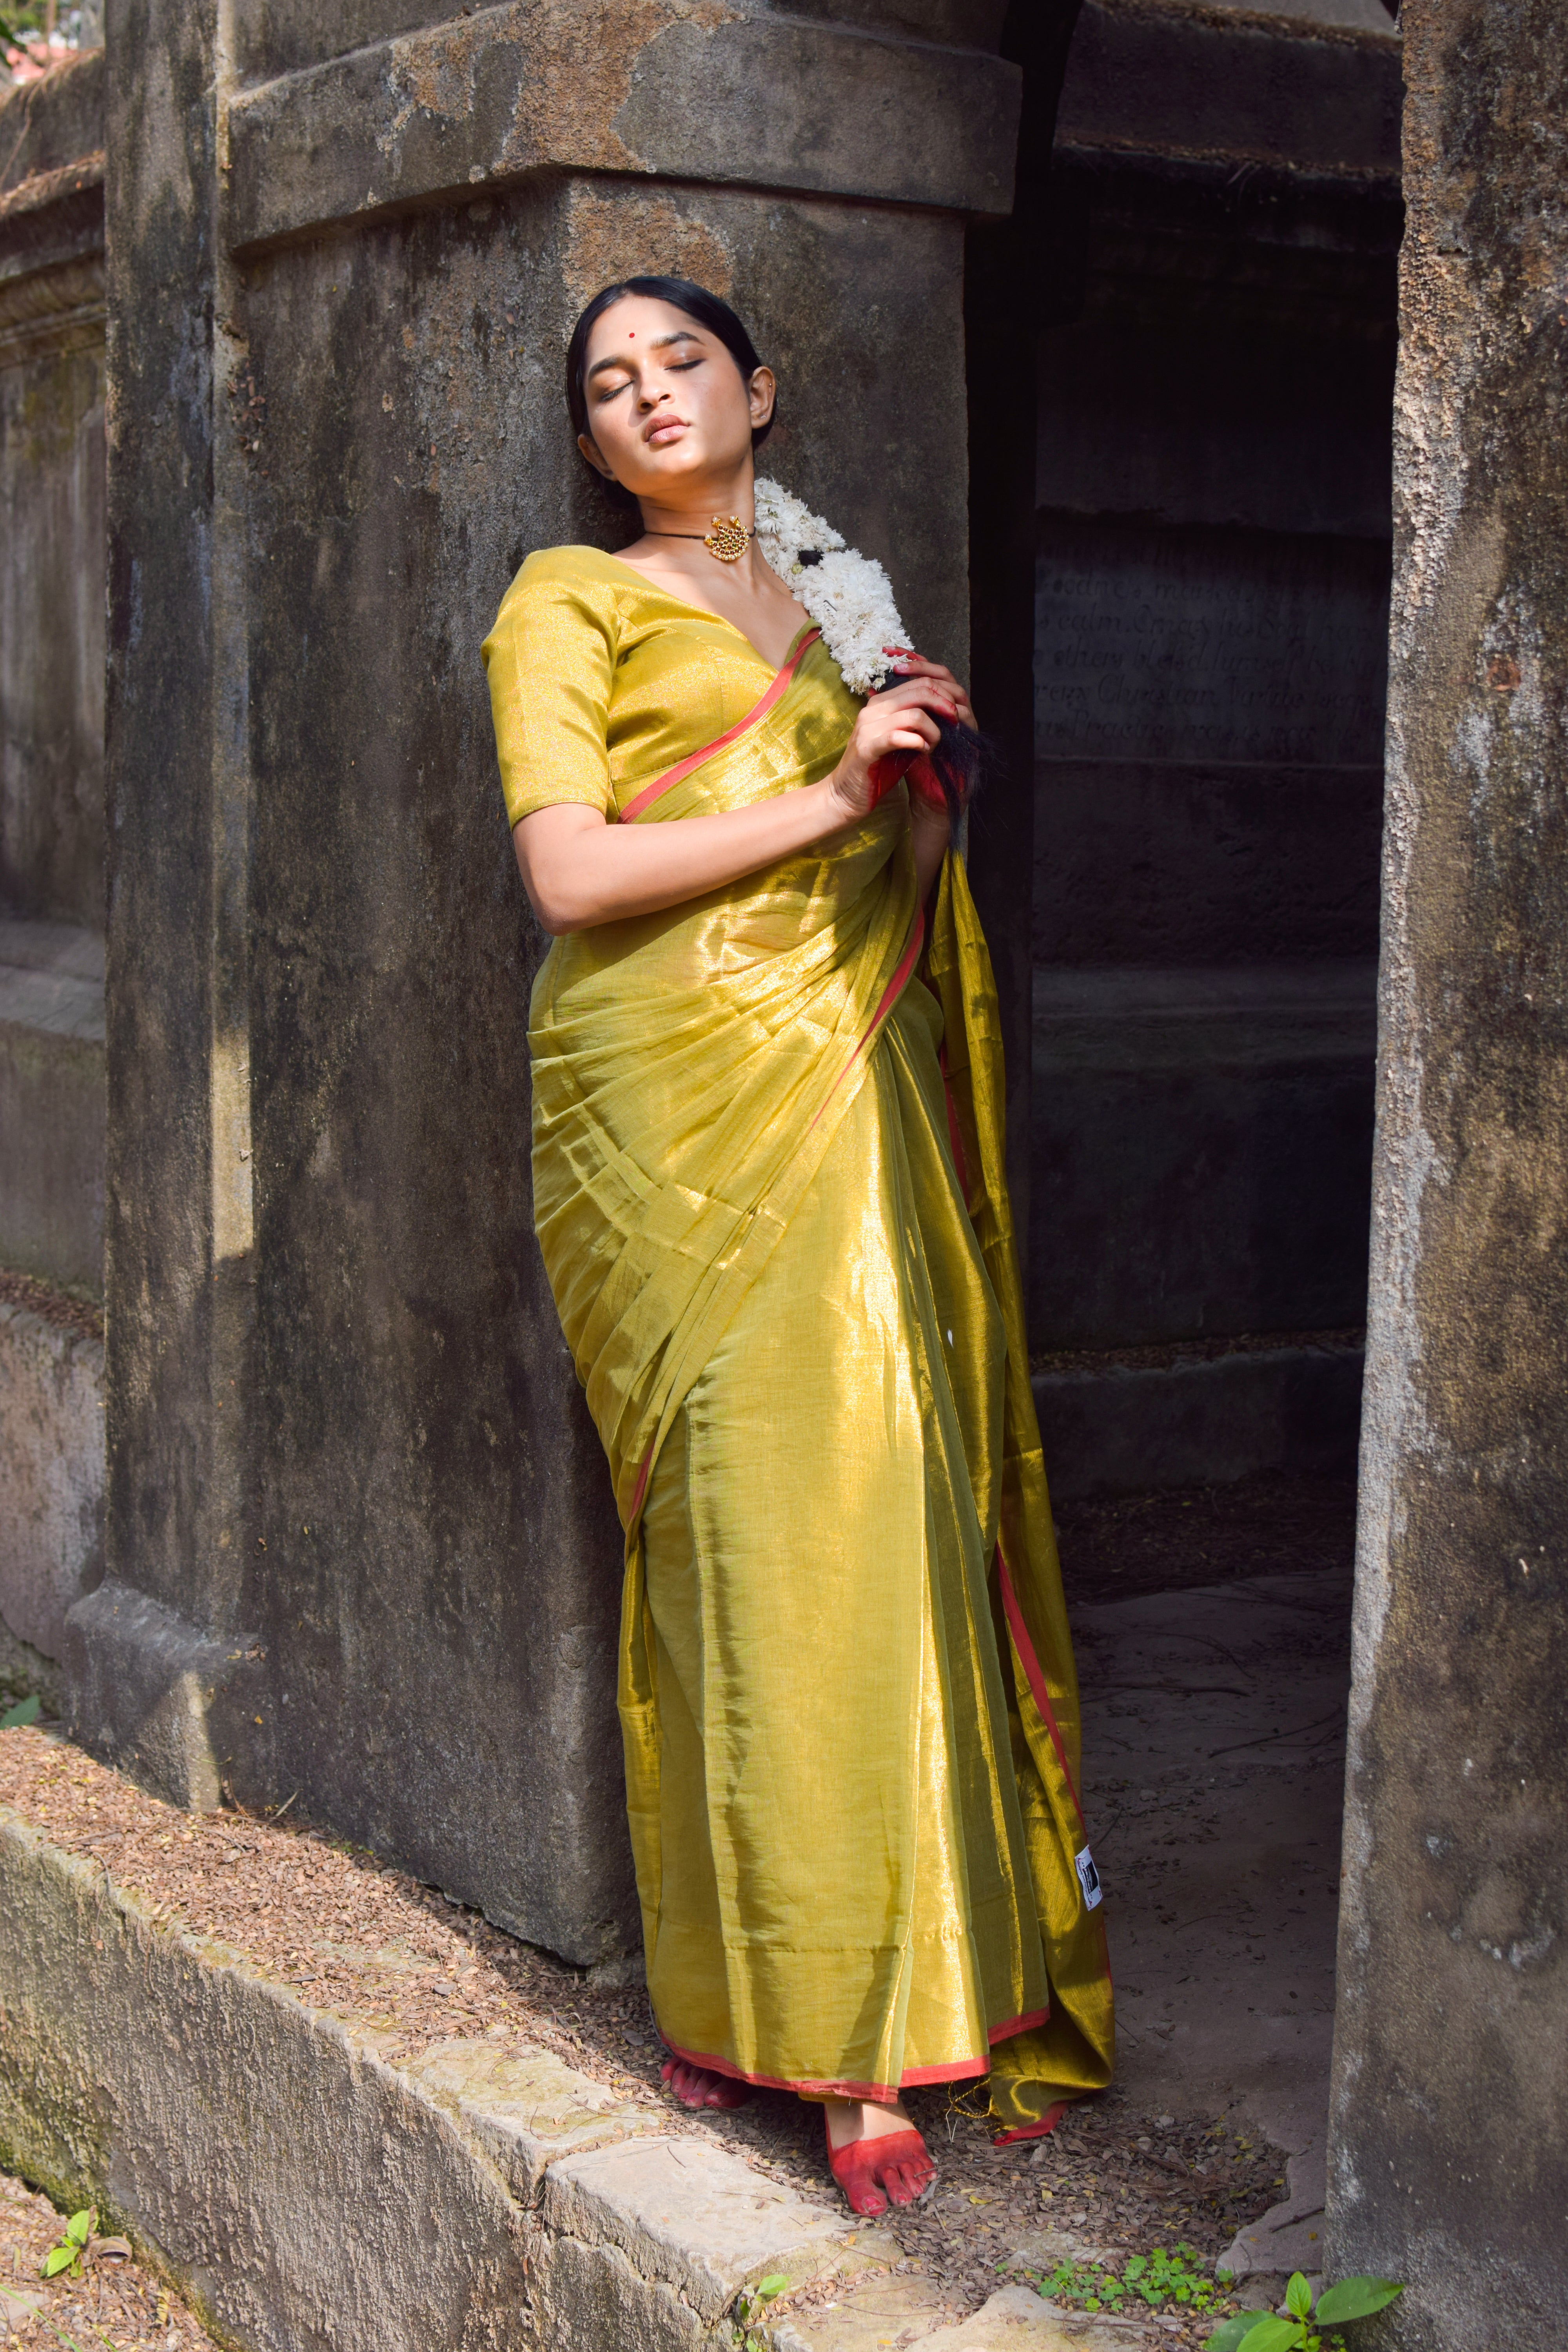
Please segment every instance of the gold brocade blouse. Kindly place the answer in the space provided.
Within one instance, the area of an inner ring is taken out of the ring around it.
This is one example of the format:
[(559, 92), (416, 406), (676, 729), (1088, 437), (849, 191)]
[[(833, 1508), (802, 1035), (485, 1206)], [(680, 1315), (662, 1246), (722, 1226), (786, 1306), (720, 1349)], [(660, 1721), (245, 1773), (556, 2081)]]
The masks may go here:
[(613, 816), (637, 784), (682, 760), (695, 745), (714, 740), (746, 717), (776, 673), (734, 625), (651, 583), (627, 565), (591, 546), (562, 546), (531, 555), (514, 578), (482, 650), (489, 682), (509, 824), (554, 803), (582, 803)]

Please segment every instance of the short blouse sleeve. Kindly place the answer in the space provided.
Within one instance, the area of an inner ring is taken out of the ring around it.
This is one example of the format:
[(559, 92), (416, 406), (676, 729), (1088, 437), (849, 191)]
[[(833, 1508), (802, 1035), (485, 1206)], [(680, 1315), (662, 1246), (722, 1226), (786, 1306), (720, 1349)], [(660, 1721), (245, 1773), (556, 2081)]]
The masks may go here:
[(530, 557), (510, 586), (482, 651), (489, 688), (498, 753), (509, 824), (552, 804), (578, 803), (612, 813), (613, 800), (606, 742), (609, 701), (616, 656), (616, 626), (613, 593), (570, 562), (571, 550), (552, 550)]

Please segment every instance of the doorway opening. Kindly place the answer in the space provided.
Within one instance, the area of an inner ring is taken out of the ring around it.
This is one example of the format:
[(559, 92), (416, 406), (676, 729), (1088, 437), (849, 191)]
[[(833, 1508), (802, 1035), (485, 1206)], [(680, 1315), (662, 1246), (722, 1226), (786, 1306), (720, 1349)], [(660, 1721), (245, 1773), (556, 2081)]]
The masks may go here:
[[(1119, 2093), (1136, 2121), (1233, 2112), (1292, 2158), (1279, 2205), (1241, 2251), (1258, 2271), (1315, 2268), (1333, 1976), (1371, 1167), (1397, 248), (1398, 41), (1379, 0), (1295, 0), (1268, 16), (1089, 0), (1071, 23), (1014, 8), (1007, 39), (1026, 77), (1019, 204), (1005, 229), (974, 233), (970, 310), (976, 706), (1001, 717), (1014, 759), (1012, 796), (976, 820), (973, 863), (1013, 1001), (1009, 1051), (1027, 1053), (1028, 1289), (1033, 1370), (1084, 1687), (1086, 1800), (1106, 1894), (1122, 2035)], [(1034, 691), (1026, 726), (1005, 675), (1027, 635)], [(1018, 877), (1020, 838), (1033, 839), (1027, 901)]]

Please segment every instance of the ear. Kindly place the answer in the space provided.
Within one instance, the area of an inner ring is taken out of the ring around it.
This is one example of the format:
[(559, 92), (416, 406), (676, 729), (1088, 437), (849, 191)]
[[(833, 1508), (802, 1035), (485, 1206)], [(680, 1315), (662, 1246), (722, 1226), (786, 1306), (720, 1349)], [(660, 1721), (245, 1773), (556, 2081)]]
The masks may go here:
[(773, 415), (776, 393), (776, 383), (773, 370), (765, 365), (760, 367), (752, 373), (748, 385), (748, 397), (751, 424), (754, 430), (768, 423)]
[(616, 480), (611, 468), (604, 459), (595, 444), (587, 434), (580, 434), (577, 437), (577, 447), (587, 462), (607, 480)]

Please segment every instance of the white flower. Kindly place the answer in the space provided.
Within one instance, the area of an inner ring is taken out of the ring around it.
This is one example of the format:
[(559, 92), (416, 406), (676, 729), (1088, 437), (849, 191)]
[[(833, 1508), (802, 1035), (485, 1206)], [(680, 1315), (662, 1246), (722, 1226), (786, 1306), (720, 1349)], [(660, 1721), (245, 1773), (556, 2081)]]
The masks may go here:
[[(847, 547), (841, 536), (773, 480), (760, 478), (754, 484), (757, 546), (818, 626), (852, 693), (868, 694), (891, 667), (886, 648), (908, 643), (887, 574), (879, 562)], [(820, 562), (802, 562), (802, 552), (819, 554)]]

